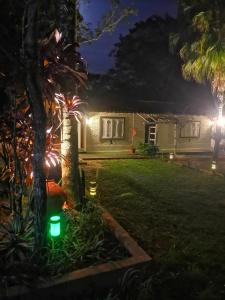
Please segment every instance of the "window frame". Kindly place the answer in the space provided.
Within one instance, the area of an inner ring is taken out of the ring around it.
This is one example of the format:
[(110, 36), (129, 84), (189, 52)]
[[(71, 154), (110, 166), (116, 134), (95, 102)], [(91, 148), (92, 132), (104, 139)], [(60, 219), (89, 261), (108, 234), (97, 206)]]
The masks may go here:
[[(195, 139), (200, 138), (201, 126), (201, 121), (198, 121), (188, 120), (186, 121), (185, 121), (181, 123), (180, 124), (179, 137), (183, 139), (187, 138), (191, 139), (189, 138), (193, 138)], [(182, 126), (184, 126), (188, 124), (189, 123), (195, 123), (199, 124), (199, 126), (198, 135), (196, 136), (191, 135), (183, 136), (182, 133)]]
[[(156, 122), (152, 121), (151, 121), (145, 124), (145, 143), (151, 145), (155, 145), (153, 146), (157, 145), (157, 138), (158, 132), (157, 134), (158, 128), (157, 129), (158, 125)], [(152, 128), (156, 129), (155, 130), (155, 131), (156, 132), (152, 133), (148, 131)], [(154, 139), (152, 139), (151, 140), (150, 135), (154, 135)], [(153, 141), (153, 143), (151, 143), (149, 142)]]
[[(114, 140), (125, 140), (125, 117), (107, 116), (101, 116), (100, 119), (100, 139), (101, 141)], [(123, 121), (123, 136), (121, 137), (103, 137), (103, 119), (110, 119), (114, 120), (119, 119)]]

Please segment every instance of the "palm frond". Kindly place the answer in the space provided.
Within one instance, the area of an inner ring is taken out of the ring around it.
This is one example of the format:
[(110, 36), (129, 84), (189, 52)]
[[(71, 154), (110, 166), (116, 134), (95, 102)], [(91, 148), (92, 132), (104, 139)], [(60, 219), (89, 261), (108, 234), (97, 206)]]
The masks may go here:
[(202, 11), (200, 12), (194, 16), (193, 21), (193, 25), (198, 31), (202, 33), (207, 32), (208, 32), (210, 27), (210, 23), (212, 20), (212, 12), (210, 11)]

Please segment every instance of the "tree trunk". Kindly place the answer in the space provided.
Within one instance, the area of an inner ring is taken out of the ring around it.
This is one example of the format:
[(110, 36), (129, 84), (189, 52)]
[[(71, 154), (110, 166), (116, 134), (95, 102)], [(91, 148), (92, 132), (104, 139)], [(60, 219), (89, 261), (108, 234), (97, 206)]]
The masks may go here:
[[(80, 183), (79, 165), (78, 154), (78, 125), (76, 119), (68, 114), (64, 108), (63, 115), (62, 140), (61, 151), (65, 158), (65, 161), (62, 161), (62, 184), (70, 199), (70, 200), (74, 201), (79, 202), (81, 198)], [(75, 24), (74, 20), (75, 12), (74, 10), (74, 15), (68, 15), (68, 11), (66, 9), (68, 0), (58, 0), (56, 3), (56, 11), (58, 12), (58, 16), (57, 21), (59, 30), (62, 34), (62, 42), (64, 46), (74, 43), (75, 31)], [(73, 82), (68, 78), (63, 81), (61, 89), (62, 92), (66, 97), (70, 97), (78, 93), (76, 87)], [(73, 7), (76, 8), (76, 0)], [(74, 67), (75, 69), (75, 62)]]
[(63, 115), (62, 138), (61, 152), (65, 159), (62, 160), (62, 185), (69, 198), (71, 202), (79, 202), (80, 198), (80, 193), (79, 186), (80, 179), (78, 165), (78, 141), (77, 122), (73, 116), (72, 119), (64, 108)]
[(35, 250), (38, 250), (45, 245), (47, 233), (46, 218), (46, 194), (45, 161), (46, 135), (46, 115), (42, 96), (41, 77), (41, 71), (38, 50), (37, 22), (38, 8), (38, 1), (27, 1), (26, 19), (27, 21), (25, 31), (26, 33), (24, 46), (26, 73), (26, 85), (28, 93), (29, 102), (31, 106), (32, 116), (33, 121), (34, 139), (33, 173), (34, 183), (33, 191), (34, 197), (34, 209), (35, 217), (34, 215), (35, 237)]

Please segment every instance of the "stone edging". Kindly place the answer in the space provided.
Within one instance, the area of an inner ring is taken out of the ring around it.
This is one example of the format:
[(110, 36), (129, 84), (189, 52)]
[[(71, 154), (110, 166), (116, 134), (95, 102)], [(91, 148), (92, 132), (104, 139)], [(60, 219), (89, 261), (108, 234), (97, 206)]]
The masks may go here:
[(78, 298), (85, 293), (90, 293), (95, 290), (101, 289), (110, 288), (118, 284), (118, 279), (127, 269), (135, 267), (138, 268), (150, 262), (151, 258), (145, 252), (128, 233), (111, 215), (110, 213), (103, 209), (103, 217), (116, 237), (125, 248), (130, 253), (131, 257), (125, 259), (102, 264), (74, 271), (63, 275), (59, 278), (55, 279), (51, 279), (47, 282), (39, 284), (34, 288), (30, 289), (24, 286), (17, 286), (11, 287), (6, 290), (0, 290), (0, 300), (4, 300), (8, 299), (13, 300), (17, 299), (30, 300), (40, 300), (40, 296), (47, 300), (47, 297), (52, 297), (62, 299), (70, 299), (70, 297), (76, 297)]

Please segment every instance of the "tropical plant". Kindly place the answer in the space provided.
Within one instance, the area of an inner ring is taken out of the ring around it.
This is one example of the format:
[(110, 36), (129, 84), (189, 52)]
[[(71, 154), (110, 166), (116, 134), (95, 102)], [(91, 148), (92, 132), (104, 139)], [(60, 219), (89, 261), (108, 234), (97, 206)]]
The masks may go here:
[[(225, 14), (223, 1), (211, 1), (207, 0), (201, 1), (189, 1), (183, 0), (181, 3), (183, 14), (189, 21), (189, 26), (186, 30), (186, 35), (182, 34), (187, 38), (183, 41), (183, 45), (180, 50), (180, 55), (183, 61), (182, 70), (184, 78), (188, 80), (192, 79), (200, 83), (210, 84), (212, 92), (216, 97), (218, 109), (218, 120), (222, 120), (223, 108), (225, 101), (224, 97), (225, 89)], [(219, 143), (221, 139), (221, 129), (217, 127), (217, 133), (215, 141), (214, 154), (214, 159), (217, 159), (219, 148)]]
[[(27, 173), (24, 166), (32, 162), (32, 171), (29, 166), (29, 174), (33, 171), (34, 208), (35, 244), (37, 249), (46, 244), (46, 191), (45, 187), (46, 171), (46, 164), (52, 166), (58, 163), (59, 157), (52, 146), (48, 150), (49, 134), (54, 137), (59, 126), (63, 122), (64, 128), (72, 128), (76, 134), (69, 134), (74, 140), (70, 139), (72, 146), (69, 157), (66, 157), (68, 166), (74, 166), (74, 171), (69, 174), (71, 186), (70, 191), (77, 192), (79, 182), (77, 140), (77, 123), (73, 116), (78, 117), (80, 106), (79, 94), (86, 81), (86, 64), (77, 50), (79, 41), (84, 41), (81, 36), (90, 37), (91, 30), (87, 35), (87, 29), (84, 25), (84, 21), (79, 11), (79, 1), (30, 1), (24, 0), (19, 3), (11, 0), (7, 2), (2, 1), (1, 20), (1, 30), (4, 36), (0, 49), (0, 57), (1, 67), (0, 74), (1, 92), (3, 92), (5, 101), (10, 105), (16, 103), (20, 94), (29, 104), (29, 116), (24, 123), (19, 125), (21, 130), (17, 130), (17, 111), (13, 111), (14, 118), (13, 127), (13, 151), (12, 156), (13, 160), (7, 156), (10, 149), (4, 148), (7, 167), (3, 171), (5, 176), (10, 172), (9, 178), (13, 178), (15, 195), (19, 190), (20, 204), (24, 189)], [(130, 14), (129, 10), (119, 11), (119, 1), (112, 0), (113, 6), (110, 19), (105, 18), (102, 24), (107, 26), (107, 31), (114, 28), (118, 21)], [(30, 129), (29, 136), (24, 136), (21, 141), (17, 135), (17, 131), (25, 134), (22, 128), (31, 122), (26, 132)], [(18, 153), (22, 140), (26, 142), (23, 146), (22, 160), (20, 161)], [(29, 161), (23, 160), (27, 146), (29, 154)], [(91, 37), (91, 39), (101, 35), (99, 29)], [(5, 18), (5, 11), (9, 11), (10, 18)], [(18, 212), (21, 212), (21, 204)], [(65, 139), (63, 143), (69, 142)]]
[(138, 148), (139, 153), (144, 155), (148, 155), (148, 156), (152, 157), (156, 156), (159, 151), (159, 148), (155, 145), (150, 144), (146, 143), (139, 143)]
[(88, 201), (81, 211), (77, 211), (71, 208), (65, 211), (63, 216), (64, 224), (62, 231), (63, 231), (60, 241), (54, 240), (49, 240), (49, 248), (47, 258), (47, 268), (51, 274), (58, 274), (63, 271), (68, 270), (74, 267), (79, 269), (79, 266), (85, 266), (89, 263), (93, 264), (101, 261), (102, 257), (105, 252), (104, 245), (104, 241), (105, 233), (107, 230), (102, 218), (101, 210), (90, 201)]
[(25, 261), (29, 258), (30, 259), (31, 254), (33, 250), (33, 217), (26, 218), (22, 220), (19, 215), (15, 215), (10, 223), (6, 224), (0, 224), (0, 238), (1, 236), (0, 245), (0, 259), (3, 265), (3, 263), (7, 262), (7, 268), (11, 267), (16, 263), (21, 263)]
[[(106, 109), (124, 108), (127, 104), (125, 99), (129, 99), (129, 111), (136, 110), (142, 111), (145, 110), (156, 110), (159, 112), (180, 112), (193, 113), (193, 108), (198, 104), (199, 112), (209, 97), (208, 89), (193, 82), (188, 82), (183, 79), (180, 67), (180, 58), (176, 55), (172, 55), (169, 50), (169, 37), (171, 33), (177, 30), (179, 24), (177, 20), (169, 16), (163, 17), (157, 16), (153, 16), (144, 21), (137, 23), (129, 32), (126, 36), (121, 37), (118, 43), (116, 44), (112, 53), (115, 59), (115, 68), (106, 74), (89, 76), (89, 84), (90, 88), (88, 92), (90, 97), (97, 104)], [(199, 93), (203, 94), (203, 98), (199, 99)]]

